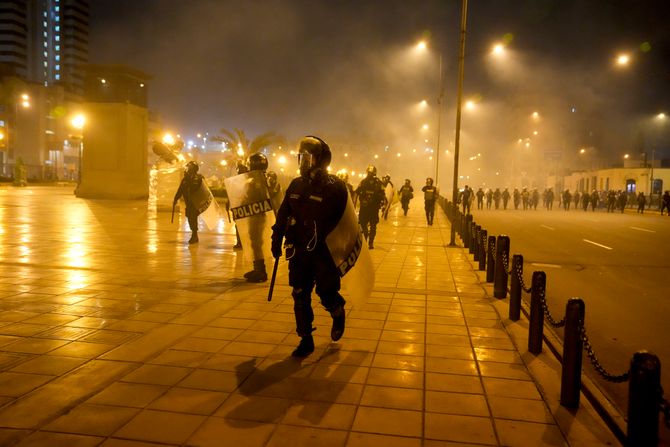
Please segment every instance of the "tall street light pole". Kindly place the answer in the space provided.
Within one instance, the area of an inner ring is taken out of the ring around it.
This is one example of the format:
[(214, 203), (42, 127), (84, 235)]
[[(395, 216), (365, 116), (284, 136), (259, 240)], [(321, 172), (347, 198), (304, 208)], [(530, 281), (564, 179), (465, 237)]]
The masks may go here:
[(442, 106), (444, 87), (443, 64), (442, 60), (442, 56), (440, 53), (439, 58), (439, 88), (437, 102), (438, 109), (437, 124), (436, 156), (435, 179), (435, 186), (439, 185), (439, 162), (440, 150), (441, 118)]
[[(453, 187), (452, 196), (452, 206), (457, 208), (458, 190), (458, 174), (459, 160), (460, 138), (461, 116), (462, 95), (464, 72), (465, 46), (467, 10), (467, 0), (462, 0), (462, 14), (461, 21), (460, 42), (459, 59), (458, 76), (457, 93), (456, 116), (455, 142), (454, 155)], [(449, 246), (456, 246), (455, 239), (455, 227), (452, 222), (451, 228), (450, 241)]]

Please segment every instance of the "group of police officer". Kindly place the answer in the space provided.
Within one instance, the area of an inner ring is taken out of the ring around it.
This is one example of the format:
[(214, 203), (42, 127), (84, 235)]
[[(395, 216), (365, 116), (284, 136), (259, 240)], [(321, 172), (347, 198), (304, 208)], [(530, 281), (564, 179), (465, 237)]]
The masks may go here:
[[(248, 282), (263, 282), (268, 280), (263, 249), (267, 214), (270, 209), (275, 217), (271, 238), (271, 254), (276, 260), (286, 254), (289, 270), (289, 284), (292, 288), (296, 329), (300, 342), (293, 352), (294, 357), (305, 357), (314, 351), (313, 326), (314, 315), (311, 304), (311, 295), (314, 288), (322, 304), (332, 317), (331, 339), (336, 342), (343, 336), (345, 325), (345, 301), (340, 292), (342, 274), (334, 262), (326, 242), (327, 238), (341, 219), (350, 200), (359, 204), (358, 222), (369, 248), (373, 248), (380, 215), (387, 218), (393, 196), (393, 185), (389, 176), (378, 179), (376, 168), (372, 165), (367, 168), (365, 177), (355, 190), (345, 175), (339, 176), (330, 175), (327, 170), (332, 157), (330, 147), (320, 137), (308, 136), (300, 141), (298, 151), (300, 175), (291, 182), (283, 195), (275, 173), (268, 171), (268, 159), (260, 152), (249, 156), (247, 163), (238, 165), (238, 176), (244, 185), (243, 206), (231, 207), (237, 227), (242, 235), (243, 246), (253, 254), (253, 269), (244, 275)], [(198, 243), (198, 215), (203, 212), (203, 205), (198, 200), (199, 192), (203, 190), (204, 179), (198, 172), (198, 163), (190, 162), (185, 165), (184, 176), (174, 198), (174, 204), (183, 196), (186, 206), (186, 216), (192, 233), (188, 244)], [(432, 225), (438, 192), (430, 177), (423, 188), (427, 224)], [(408, 178), (398, 192), (405, 217), (414, 192), (411, 182)], [(226, 180), (226, 185), (235, 186), (234, 177)]]

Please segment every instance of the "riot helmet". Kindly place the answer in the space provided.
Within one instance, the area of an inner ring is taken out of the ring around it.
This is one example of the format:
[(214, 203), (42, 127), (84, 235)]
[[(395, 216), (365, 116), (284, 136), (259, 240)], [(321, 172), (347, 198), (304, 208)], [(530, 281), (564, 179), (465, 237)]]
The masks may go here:
[(390, 175), (386, 174), (388, 175), (385, 175), (382, 179), (384, 183), (386, 183), (390, 182), (391, 178), (390, 179)]
[(431, 186), (432, 186), (434, 181), (433, 180), (433, 179), (429, 177), (429, 178), (426, 179), (426, 185)]
[(306, 176), (316, 169), (326, 169), (329, 165), (331, 161), (332, 155), (330, 148), (322, 139), (311, 135), (303, 138), (299, 143), (298, 156), (299, 167), (301, 175)]
[(405, 179), (405, 185), (409, 185), (408, 186), (411, 184), (411, 180), (409, 179)]
[(366, 176), (369, 177), (373, 177), (377, 175), (377, 170), (375, 166), (373, 165), (369, 165), (366, 170)]
[(337, 173), (337, 177), (343, 181), (343, 182), (348, 183), (348, 181), (349, 177), (347, 172), (345, 171), (347, 170), (342, 170)]
[(240, 174), (248, 172), (249, 170), (247, 166), (243, 160), (239, 160), (237, 161), (236, 170), (237, 174)]
[(198, 172), (199, 168), (197, 162), (193, 161), (189, 161), (185, 166), (185, 174), (188, 175), (194, 175)]
[(258, 170), (263, 171), (267, 170), (268, 166), (268, 159), (262, 152), (257, 152), (252, 154), (248, 158), (248, 166), (250, 171)]
[(268, 171), (266, 174), (268, 183), (268, 185), (272, 187), (278, 183), (278, 178), (276, 172), (272, 171)]

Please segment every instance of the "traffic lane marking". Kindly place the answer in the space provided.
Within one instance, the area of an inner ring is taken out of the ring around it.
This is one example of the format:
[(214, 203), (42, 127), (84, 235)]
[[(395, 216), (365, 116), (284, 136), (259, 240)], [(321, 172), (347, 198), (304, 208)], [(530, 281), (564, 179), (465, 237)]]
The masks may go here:
[(539, 225), (542, 227), (553, 231), (554, 229), (555, 231), (555, 228), (545, 225), (541, 224), (543, 225)]
[(631, 226), (629, 228), (639, 231), (647, 232), (652, 233), (656, 233), (656, 231), (643, 228)]
[(613, 248), (608, 246), (597, 243), (598, 242), (591, 241), (587, 239), (583, 239), (583, 241), (594, 245), (608, 250), (613, 250)]
[(531, 265), (535, 267), (539, 267), (556, 268), (560, 269), (563, 267), (560, 265), (555, 264), (539, 263), (531, 263)]

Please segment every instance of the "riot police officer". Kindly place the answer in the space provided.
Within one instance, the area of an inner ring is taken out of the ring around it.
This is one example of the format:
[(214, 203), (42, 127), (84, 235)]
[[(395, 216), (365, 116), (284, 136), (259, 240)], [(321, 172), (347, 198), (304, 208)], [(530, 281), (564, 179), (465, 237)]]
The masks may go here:
[(273, 209), (276, 215), (278, 209), (283, 199), (283, 191), (281, 185), (278, 180), (276, 172), (272, 171), (268, 171), (266, 174), (268, 190)]
[(190, 244), (194, 244), (199, 241), (198, 234), (198, 225), (197, 218), (199, 214), (197, 207), (198, 206), (194, 201), (194, 195), (201, 187), (203, 176), (198, 173), (199, 167), (195, 161), (189, 161), (185, 166), (185, 172), (174, 198), (173, 205), (176, 205), (179, 198), (183, 197), (186, 207), (185, 212), (192, 235), (188, 242)]
[[(244, 275), (248, 282), (262, 282), (267, 281), (267, 274), (262, 247), (265, 224), (265, 216), (259, 215), (257, 218), (249, 221), (249, 239), (253, 257), (253, 270), (246, 273)], [(265, 172), (268, 167), (268, 161), (266, 156), (261, 152), (251, 154), (248, 158), (248, 163), (249, 171), (261, 171), (266, 184), (260, 184), (256, 181), (250, 182), (247, 194), (252, 197), (256, 197), (265, 193), (264, 191), (267, 187), (268, 180)]]
[(407, 216), (410, 201), (413, 197), (413, 188), (411, 185), (411, 179), (405, 179), (404, 185), (400, 188), (399, 193), (401, 205), (405, 216)]
[(292, 355), (296, 357), (305, 357), (314, 351), (314, 341), (312, 336), (314, 315), (311, 304), (311, 293), (314, 286), (322, 304), (332, 315), (331, 339), (337, 341), (343, 336), (345, 324), (344, 300), (340, 293), (340, 274), (332, 259), (326, 243), (326, 238), (338, 223), (347, 205), (347, 189), (344, 183), (336, 177), (328, 174), (327, 169), (332, 156), (329, 146), (322, 140), (316, 137), (309, 136), (302, 139), (299, 146), (300, 177), (293, 180), (287, 189), (286, 194), (277, 214), (277, 223), (273, 226), (272, 243), (272, 254), (276, 259), (282, 256), (282, 239), (286, 238), (286, 254), (289, 261), (289, 285), (293, 288), (294, 310), (297, 334), (302, 338)]
[(374, 241), (376, 234), (376, 227), (379, 221), (379, 212), (381, 207), (385, 204), (386, 200), (384, 189), (381, 180), (376, 175), (378, 170), (373, 165), (369, 165), (366, 171), (366, 176), (361, 182), (355, 192), (359, 198), (360, 205), (359, 220), (363, 233), (367, 240), (370, 249), (374, 249)]
[(426, 217), (427, 221), (427, 225), (433, 226), (435, 203), (437, 199), (438, 194), (437, 189), (433, 184), (433, 178), (426, 178), (426, 185), (422, 188), (422, 192), (424, 192), (424, 200)]

